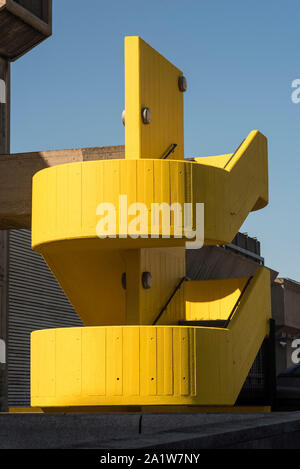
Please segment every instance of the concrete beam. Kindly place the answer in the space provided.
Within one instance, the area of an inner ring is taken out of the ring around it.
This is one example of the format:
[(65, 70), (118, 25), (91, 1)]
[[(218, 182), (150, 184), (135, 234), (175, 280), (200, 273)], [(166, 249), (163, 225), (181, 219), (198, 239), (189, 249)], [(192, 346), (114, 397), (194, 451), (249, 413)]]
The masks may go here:
[(0, 55), (0, 87), (1, 85), (0, 94), (0, 154), (9, 153), (10, 131), (10, 63), (4, 59)]
[(52, 0), (41, 0), (37, 2), (32, 0), (0, 0), (0, 56), (4, 57), (9, 60), (13, 61), (20, 57), (44, 40), (52, 34)]
[(111, 146), (107, 147), (85, 148), (80, 149), (62, 150), (30, 153), (10, 154), (0, 155), (0, 230), (30, 228), (31, 223), (32, 183), (32, 177), (38, 171), (53, 166), (70, 163), (96, 160), (117, 159), (124, 158), (124, 146)]

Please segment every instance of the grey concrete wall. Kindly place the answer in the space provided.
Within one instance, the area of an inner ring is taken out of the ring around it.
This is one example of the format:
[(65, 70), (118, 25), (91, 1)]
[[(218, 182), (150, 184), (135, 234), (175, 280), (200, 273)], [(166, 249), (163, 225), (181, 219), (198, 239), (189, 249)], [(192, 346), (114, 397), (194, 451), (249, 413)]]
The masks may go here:
[(275, 280), (275, 281), (272, 287), (272, 302), (273, 318), (275, 319), (278, 326), (284, 325), (290, 329), (300, 330), (300, 284), (296, 282), (287, 279), (279, 278)]
[(300, 284), (293, 282), (289, 280), (285, 279), (284, 282), (284, 289), (285, 293), (284, 298), (285, 322), (286, 325), (290, 327), (296, 328), (300, 330)]
[(276, 281), (272, 284), (271, 294), (272, 304), (272, 316), (275, 321), (276, 321), (276, 325), (279, 326), (284, 324), (284, 289), (282, 284)]

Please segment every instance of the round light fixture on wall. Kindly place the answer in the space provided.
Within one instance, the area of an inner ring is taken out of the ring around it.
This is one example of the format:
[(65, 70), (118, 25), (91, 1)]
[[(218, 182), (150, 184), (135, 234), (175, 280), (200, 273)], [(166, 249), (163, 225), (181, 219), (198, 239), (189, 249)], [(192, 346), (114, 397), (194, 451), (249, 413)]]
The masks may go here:
[(147, 125), (151, 123), (151, 112), (149, 108), (148, 107), (144, 107), (142, 110), (142, 120), (145, 125)]
[(152, 285), (152, 276), (150, 272), (143, 272), (142, 277), (142, 284), (144, 289), (150, 289)]
[(182, 92), (186, 92), (187, 90), (187, 81), (186, 77), (182, 76), (180, 76), (178, 80), (179, 91), (180, 90)]

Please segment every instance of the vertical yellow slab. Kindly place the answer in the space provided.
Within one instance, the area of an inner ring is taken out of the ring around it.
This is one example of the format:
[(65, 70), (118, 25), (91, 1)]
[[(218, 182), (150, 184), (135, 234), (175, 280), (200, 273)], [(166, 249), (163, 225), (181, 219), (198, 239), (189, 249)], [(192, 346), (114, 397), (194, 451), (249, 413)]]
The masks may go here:
[(97, 194), (98, 188), (97, 186), (98, 182), (98, 172), (95, 167), (95, 165), (84, 165), (82, 168), (82, 199), (81, 203), (82, 207), (82, 221), (83, 225), (87, 227), (92, 232), (97, 224), (96, 210), (97, 204), (97, 198), (93, 198), (89, 197), (89, 192), (92, 190), (94, 194)]
[[(55, 353), (56, 340), (55, 339), (56, 330), (48, 330), (41, 334), (33, 332), (32, 335), (34, 338), (31, 342), (31, 372), (34, 371), (31, 375), (31, 395), (34, 399), (36, 396), (47, 397), (55, 397), (55, 372), (56, 368)], [(46, 362), (47, 366), (47, 373), (44, 372)]]
[[(82, 232), (82, 172), (82, 165), (78, 164), (74, 165), (67, 165), (68, 177), (73, 181), (72, 199), (73, 200), (69, 201), (70, 205), (68, 211), (71, 216), (69, 220), (69, 226), (70, 232), (74, 233), (75, 235)], [(64, 199), (69, 200), (69, 187), (65, 182), (60, 184), (61, 195), (58, 200)]]
[(106, 392), (106, 365), (105, 361), (106, 349), (106, 328), (90, 328), (86, 327), (82, 329), (82, 392), (87, 395), (92, 396), (104, 396)]
[(173, 332), (172, 328), (157, 328), (157, 386), (158, 394), (167, 396), (173, 394)]
[(157, 358), (156, 347), (156, 337), (157, 329), (150, 327), (145, 327), (140, 329), (140, 361), (141, 365), (140, 369), (141, 383), (141, 395), (157, 395), (157, 363), (156, 356)]
[(190, 359), (189, 354), (190, 350), (189, 345), (189, 330), (186, 328), (182, 328), (180, 331), (180, 345), (181, 363), (180, 382), (181, 384), (180, 395), (190, 395), (190, 389), (189, 385), (190, 381)]
[(55, 171), (56, 176), (55, 180), (56, 184), (49, 184), (48, 190), (49, 196), (54, 201), (56, 197), (56, 201), (61, 199), (65, 202), (62, 204), (56, 202), (56, 218), (50, 216), (49, 227), (53, 233), (56, 229), (61, 232), (62, 227), (61, 220), (65, 221), (67, 227), (70, 228), (70, 224), (73, 222), (70, 216), (69, 197), (69, 166), (63, 164), (62, 171)]
[(60, 329), (56, 330), (56, 354), (62, 358), (56, 361), (56, 390), (59, 395), (71, 397), (79, 396), (82, 390), (81, 387), (81, 345), (81, 338), (82, 328), (71, 328), (69, 329)]
[(136, 370), (140, 368), (140, 331), (138, 327), (123, 329), (123, 361), (126, 366), (124, 366), (124, 375), (123, 379), (124, 383), (124, 394), (131, 396), (139, 396), (140, 392), (140, 377)]
[[(173, 143), (177, 145), (175, 150), (168, 159), (184, 159), (184, 153), (183, 93), (179, 90), (178, 81), (182, 72), (151, 47), (138, 36), (125, 37), (125, 157), (129, 159), (150, 158), (161, 158)], [(149, 108), (151, 113), (151, 124), (144, 124), (142, 120), (142, 111), (145, 107)]]
[(116, 396), (121, 396), (123, 393), (123, 331), (122, 327), (114, 327), (112, 328), (107, 328), (107, 339), (106, 344), (107, 350), (106, 354), (107, 384), (107, 393)]
[(197, 340), (197, 333), (199, 333), (199, 331), (194, 329), (190, 329), (189, 332), (189, 354), (190, 360), (189, 364), (190, 374), (190, 395), (194, 397), (196, 396), (197, 392), (196, 382), (197, 376), (197, 356), (196, 352), (197, 352), (196, 348)]

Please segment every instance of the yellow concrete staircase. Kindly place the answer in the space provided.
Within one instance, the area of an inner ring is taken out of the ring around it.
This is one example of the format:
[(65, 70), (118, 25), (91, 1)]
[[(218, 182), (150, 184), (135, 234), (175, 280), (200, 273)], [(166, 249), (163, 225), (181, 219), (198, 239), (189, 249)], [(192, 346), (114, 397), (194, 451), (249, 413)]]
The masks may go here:
[[(188, 405), (193, 406), (234, 404), (263, 340), (269, 334), (268, 321), (270, 317), (270, 282), (268, 269), (261, 267), (252, 279), (228, 279), (220, 281), (186, 281), (185, 248), (189, 232), (177, 237), (182, 222), (172, 213), (169, 238), (165, 238), (163, 219), (158, 220), (156, 237), (148, 236), (152, 229), (151, 216), (139, 223), (139, 238), (128, 236), (128, 219), (124, 225), (124, 201), (120, 196), (126, 195), (126, 209), (133, 204), (143, 205), (150, 216), (154, 203), (168, 206), (192, 204), (193, 216), (190, 231), (198, 229), (197, 204), (204, 204), (203, 244), (229, 244), (250, 212), (264, 207), (268, 202), (267, 140), (260, 132), (253, 131), (233, 154), (184, 161), (183, 116), (183, 93), (178, 84), (183, 74), (137, 36), (125, 39), (125, 160), (96, 161), (63, 165), (42, 170), (33, 177), (32, 247), (42, 255), (84, 323), (85, 327), (39, 331), (32, 333), (31, 368), (31, 406), (47, 409), (88, 409), (106, 406)], [(99, 208), (100, 203), (115, 209), (115, 222), (102, 223), (104, 213)], [(161, 157), (172, 143), (177, 146), (166, 160)], [(141, 118), (145, 105), (151, 118), (146, 124)]]

